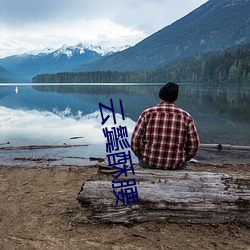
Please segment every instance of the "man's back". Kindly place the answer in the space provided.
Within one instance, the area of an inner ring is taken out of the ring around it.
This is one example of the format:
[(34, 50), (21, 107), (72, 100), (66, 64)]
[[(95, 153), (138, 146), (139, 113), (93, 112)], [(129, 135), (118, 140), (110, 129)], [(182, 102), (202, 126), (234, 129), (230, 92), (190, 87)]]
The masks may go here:
[(174, 169), (182, 165), (196, 154), (199, 146), (199, 138), (192, 116), (185, 111), (179, 108), (172, 102), (161, 101), (157, 106), (145, 110), (140, 116), (138, 120), (132, 136), (131, 147), (132, 150), (138, 158), (143, 160), (146, 164), (153, 168), (166, 169)]

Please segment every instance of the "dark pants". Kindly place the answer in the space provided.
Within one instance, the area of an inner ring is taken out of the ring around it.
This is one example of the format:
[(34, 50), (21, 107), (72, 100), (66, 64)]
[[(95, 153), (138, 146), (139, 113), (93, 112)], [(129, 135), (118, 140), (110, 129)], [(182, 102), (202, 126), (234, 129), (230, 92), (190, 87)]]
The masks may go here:
[[(141, 159), (137, 159), (139, 160), (139, 164), (142, 168), (151, 169), (157, 169), (150, 166), (146, 163), (140, 158)], [(177, 168), (173, 169), (167, 169), (170, 170), (182, 170), (186, 168), (188, 164), (186, 161), (182, 166), (178, 166)]]

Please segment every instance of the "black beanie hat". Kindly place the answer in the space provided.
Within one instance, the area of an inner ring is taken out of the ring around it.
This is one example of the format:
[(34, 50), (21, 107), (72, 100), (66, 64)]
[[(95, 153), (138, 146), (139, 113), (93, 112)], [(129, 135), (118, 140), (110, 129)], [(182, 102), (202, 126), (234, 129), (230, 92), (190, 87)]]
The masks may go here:
[(159, 92), (159, 97), (163, 100), (168, 102), (172, 102), (176, 101), (178, 97), (178, 93), (179, 87), (176, 83), (170, 82), (168, 82), (168, 83), (161, 87), (160, 91)]

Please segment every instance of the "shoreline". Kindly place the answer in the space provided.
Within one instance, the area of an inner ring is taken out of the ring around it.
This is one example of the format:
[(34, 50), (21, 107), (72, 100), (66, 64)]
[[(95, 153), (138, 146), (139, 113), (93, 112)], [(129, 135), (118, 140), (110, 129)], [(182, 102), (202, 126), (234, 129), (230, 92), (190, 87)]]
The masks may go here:
[[(217, 172), (226, 171), (238, 171), (246, 173), (250, 172), (250, 163), (246, 162), (238, 162), (232, 161), (231, 163), (225, 162), (210, 162), (212, 163), (204, 162), (197, 162), (193, 161), (195, 162), (190, 162), (187, 167), (186, 170), (198, 171), (213, 171)], [(34, 161), (36, 160), (32, 160), (30, 161), (34, 164), (29, 164), (29, 160), (25, 161), (25, 165), (21, 165), (17, 163), (12, 165), (7, 165), (3, 163), (0, 162), (0, 169), (4, 168), (5, 169), (23, 169), (21, 168), (28, 169), (55, 169), (80, 168), (84, 168), (82, 169), (89, 168), (98, 168), (99, 164), (100, 164), (105, 161), (105, 158), (91, 157), (87, 160), (89, 160), (89, 164), (78, 165), (76, 164), (68, 164), (52, 165), (46, 164), (48, 165), (39, 165), (39, 162)], [(137, 164), (139, 163), (134, 163), (132, 164), (138, 168), (140, 168), (141, 167)], [(167, 170), (161, 170), (164, 171), (169, 171)]]
[[(94, 165), (100, 161), (106, 158), (105, 151), (105, 147), (102, 152), (96, 152), (92, 148), (90, 153), (86, 150), (86, 146), (80, 145), (61, 145), (59, 148), (58, 145), (41, 146), (44, 147), (33, 145), (34, 149), (30, 150), (19, 149), (15, 149), (7, 150), (9, 146), (2, 151), (0, 147), (0, 165), (9, 166), (36, 166), (47, 167), (45, 166), (54, 167), (59, 167), (63, 165), (68, 166), (76, 165), (77, 166), (81, 166)], [(235, 165), (243, 164), (250, 165), (250, 150), (219, 150), (208, 148), (201, 148), (194, 159), (199, 164), (208, 165), (212, 164), (216, 165), (231, 164), (237, 164)], [(138, 160), (134, 155), (132, 159), (134, 164), (137, 164)], [(29, 149), (31, 146), (21, 146), (21, 148)]]
[[(76, 197), (83, 183), (97, 171), (97, 166), (64, 166), (58, 167), (22, 166), (8, 167), (0, 165), (0, 172), (0, 244), (0, 249), (6, 250), (13, 249), (105, 249), (200, 249), (250, 249), (250, 228), (243, 225), (231, 224), (202, 225), (198, 224), (177, 224), (148, 222), (137, 224), (130, 229), (120, 224), (85, 224), (80, 220), (84, 215)], [(224, 164), (220, 165), (195, 163), (190, 165), (187, 169), (192, 171), (235, 172), (250, 177), (250, 164)]]

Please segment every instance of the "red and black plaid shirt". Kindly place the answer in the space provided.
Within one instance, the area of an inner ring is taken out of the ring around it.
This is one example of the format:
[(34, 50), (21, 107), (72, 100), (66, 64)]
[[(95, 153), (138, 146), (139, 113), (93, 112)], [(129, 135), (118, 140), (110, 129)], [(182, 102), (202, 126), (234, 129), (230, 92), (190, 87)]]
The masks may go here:
[(131, 148), (135, 155), (143, 160), (147, 164), (152, 167), (160, 169), (174, 169), (179, 166), (183, 165), (183, 163), (191, 159), (196, 154), (199, 147), (199, 137), (193, 118), (185, 111), (179, 108), (174, 103), (162, 102), (154, 107), (145, 110), (140, 116), (138, 120), (131, 139)]

